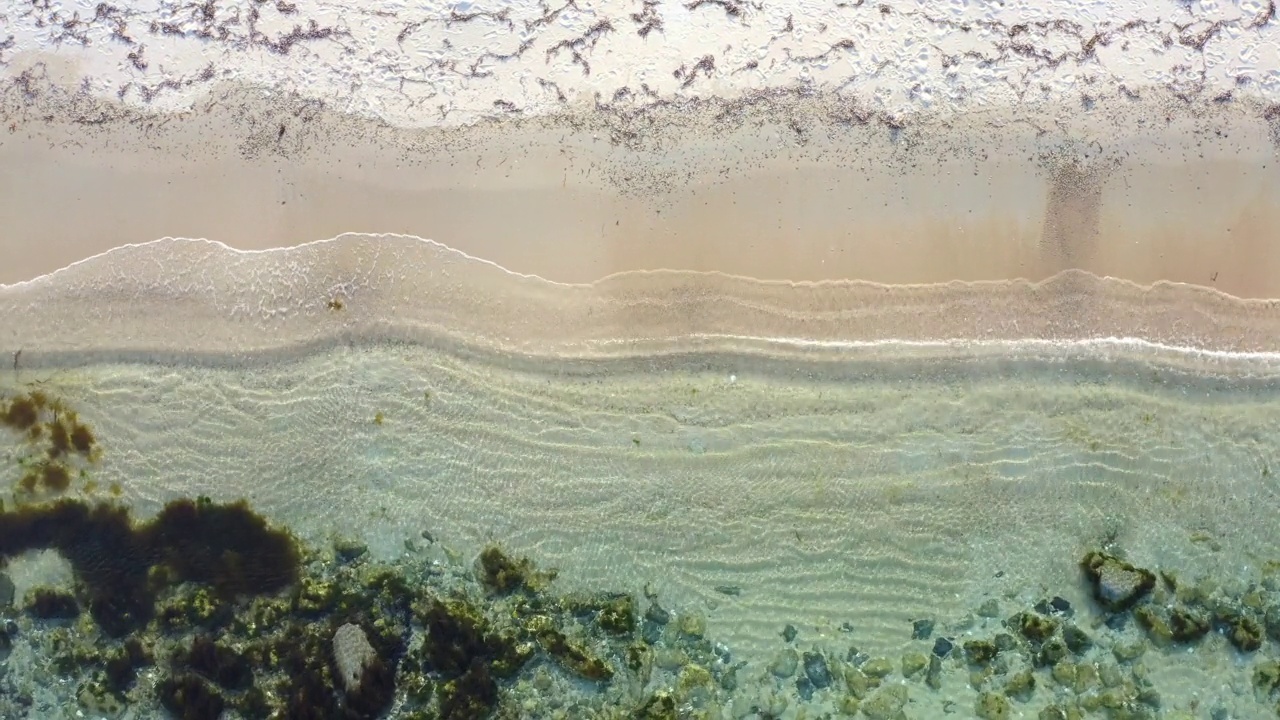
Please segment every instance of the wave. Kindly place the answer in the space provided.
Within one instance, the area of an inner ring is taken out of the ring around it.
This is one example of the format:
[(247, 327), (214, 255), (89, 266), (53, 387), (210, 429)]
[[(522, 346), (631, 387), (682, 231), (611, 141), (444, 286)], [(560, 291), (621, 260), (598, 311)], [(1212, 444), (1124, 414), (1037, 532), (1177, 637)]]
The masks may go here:
[(860, 281), (767, 281), (712, 272), (650, 270), (616, 273), (590, 283), (565, 283), (520, 273), (433, 241), (409, 235), (348, 233), (298, 246), (268, 250), (239, 250), (211, 240), (170, 238), (116, 248), (29, 281), (0, 286), (3, 347), (30, 367), (91, 357), (172, 358), (196, 356), (230, 359), (304, 352), (327, 345), (364, 342), (452, 343), (483, 350), (566, 359), (601, 359), (715, 352), (812, 360), (979, 358), (1138, 358), (1194, 371), (1268, 373), (1280, 367), (1280, 301), (1241, 299), (1205, 287), (1163, 282), (1147, 286), (1073, 270), (1036, 282), (1024, 280), (891, 285)]

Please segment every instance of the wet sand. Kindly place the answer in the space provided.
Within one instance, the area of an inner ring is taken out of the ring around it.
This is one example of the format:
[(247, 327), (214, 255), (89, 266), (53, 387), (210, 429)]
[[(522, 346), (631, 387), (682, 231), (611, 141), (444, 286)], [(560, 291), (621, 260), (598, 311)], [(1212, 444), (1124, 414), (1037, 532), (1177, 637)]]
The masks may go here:
[(291, 246), (352, 231), (403, 233), (428, 238), (509, 269), (563, 283), (583, 283), (634, 270), (713, 271), (766, 280), (860, 280), (897, 285), (960, 281), (1042, 280), (1069, 268), (1146, 284), (1162, 281), (1200, 285), (1243, 298), (1280, 297), (1280, 252), (1271, 229), (1280, 224), (1280, 176), (1273, 126), (1264, 106), (1227, 102), (1169, 116), (1172, 100), (1149, 92), (1142, 100), (1112, 99), (1065, 122), (1056, 107), (923, 119), (900, 130), (875, 117), (838, 124), (839, 96), (779, 96), (753, 104), (710, 102), (698, 108), (657, 108), (643, 115), (569, 114), (458, 128), (395, 129), (376, 121), (319, 110), (303, 100), (264, 99), (251, 89), (226, 84), (182, 115), (154, 114), (46, 89), (36, 99), (7, 97), (8, 132), (0, 134), (0, 258), (0, 284), (24, 281), (117, 246), (169, 236), (207, 238), (244, 250)]

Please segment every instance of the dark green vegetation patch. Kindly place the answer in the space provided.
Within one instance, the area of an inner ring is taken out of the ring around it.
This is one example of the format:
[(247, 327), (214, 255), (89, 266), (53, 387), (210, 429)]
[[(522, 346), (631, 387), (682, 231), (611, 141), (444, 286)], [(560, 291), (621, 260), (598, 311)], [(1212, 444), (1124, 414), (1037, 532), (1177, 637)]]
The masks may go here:
[(153, 616), (157, 592), (167, 586), (184, 582), (207, 583), (223, 598), (276, 592), (296, 582), (300, 554), (290, 534), (271, 529), (242, 502), (220, 506), (207, 501), (171, 501), (154, 520), (135, 524), (126, 508), (106, 503), (91, 505), (77, 500), (63, 499), (47, 505), (31, 505), (0, 513), (0, 560), (31, 550), (55, 549), (69, 561), (83, 588), (90, 614), (108, 635), (118, 638), (144, 626)]

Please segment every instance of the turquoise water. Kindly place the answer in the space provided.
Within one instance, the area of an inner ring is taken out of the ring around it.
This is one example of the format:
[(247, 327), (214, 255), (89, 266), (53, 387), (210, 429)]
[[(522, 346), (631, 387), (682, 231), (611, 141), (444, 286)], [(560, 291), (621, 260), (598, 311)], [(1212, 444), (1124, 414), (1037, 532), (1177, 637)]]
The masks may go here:
[[(412, 596), (464, 597), (498, 627), (516, 627), (536, 650), (516, 674), (499, 680), (492, 708), (500, 717), (1053, 717), (1050, 707), (1088, 717), (1272, 717), (1277, 704), (1263, 665), (1277, 656), (1280, 595), (1274, 563), (1279, 560), (1280, 379), (1261, 371), (1252, 377), (1191, 373), (1157, 361), (1093, 359), (1086, 350), (1058, 360), (987, 357), (884, 362), (851, 351), (845, 360), (810, 361), (733, 353), (570, 361), (523, 357), (447, 343), (353, 344), (289, 358), (78, 364), (71, 358), (5, 375), (5, 398), (38, 388), (58, 398), (95, 431), (101, 454), (66, 494), (89, 502), (116, 501), (149, 518), (171, 500), (204, 496), (216, 504), (243, 498), (274, 527), (288, 528), (315, 557), (304, 564), (302, 583), (369, 585), (367, 574), (384, 565), (408, 580)], [(46, 621), (23, 609), (38, 584), (77, 590), (74, 572), (47, 554), (12, 558), (7, 571), (17, 585), (6, 687), (13, 717), (67, 717), (102, 706), (85, 698), (100, 661), (54, 662), (80, 643), (109, 654), (122, 640), (100, 637), (91, 618)], [(1097, 549), (1164, 575), (1140, 606), (1203, 613), (1207, 635), (1174, 642), (1132, 610), (1108, 614), (1095, 602), (1080, 560)], [(398, 673), (389, 707), (367, 716), (451, 717), (440, 700), (450, 679), (421, 658), (433, 639), (417, 610), (393, 615), (404, 646), (386, 658)], [(186, 674), (168, 654), (202, 632), (200, 623), (164, 632), (153, 623), (135, 632), (160, 658), (114, 695), (124, 716), (160, 717), (165, 678)], [(548, 586), (502, 594), (485, 587), (476, 556), (490, 544), (560, 573)], [(1039, 607), (1059, 639), (1069, 623), (1089, 635), (1090, 647), (1047, 663), (1015, 617)], [(636, 616), (620, 636), (601, 631), (599, 615), (565, 612), (569, 598), (601, 592), (626, 594)], [(615, 670), (606, 682), (566, 660), (534, 629), (548, 621)], [(323, 633), (352, 618), (372, 634), (382, 611), (326, 608), (304, 626)], [(259, 663), (253, 674), (268, 707), (283, 713), (288, 673)], [(32, 447), (12, 432), (2, 480), (16, 486)], [(1228, 638), (1241, 615), (1258, 620), (1260, 647), (1241, 652)], [(196, 671), (225, 701), (224, 717), (253, 716), (244, 689), (220, 688)], [(228, 646), (252, 655), (254, 635), (233, 623), (210, 631)], [(969, 662), (965, 641), (1002, 642), (995, 662)], [(316, 646), (334, 697), (341, 698), (327, 636)], [(187, 582), (159, 594), (177, 604), (199, 585)], [(227, 600), (241, 617), (266, 598)], [(422, 678), (437, 688), (433, 700), (408, 692)], [(957, 645), (929, 669), (939, 637)], [(299, 613), (297, 585), (281, 596)]]

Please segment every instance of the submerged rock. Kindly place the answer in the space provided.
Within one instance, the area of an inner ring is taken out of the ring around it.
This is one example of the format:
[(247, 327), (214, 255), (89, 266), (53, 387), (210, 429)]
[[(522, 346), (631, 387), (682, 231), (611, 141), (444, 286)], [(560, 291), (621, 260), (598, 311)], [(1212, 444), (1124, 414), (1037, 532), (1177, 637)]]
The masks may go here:
[(1004, 720), (1010, 717), (1012, 711), (1009, 701), (1002, 695), (990, 692), (984, 692), (978, 698), (975, 705), (975, 715), (983, 720)]
[(887, 686), (877, 691), (859, 705), (865, 716), (874, 720), (888, 720), (897, 716), (906, 704), (908, 700), (908, 688), (904, 685), (897, 684)]
[(332, 643), (334, 660), (338, 670), (338, 678), (346, 692), (350, 693), (358, 690), (361, 684), (361, 679), (366, 669), (371, 666), (377, 657), (377, 653), (369, 642), (363, 630), (357, 626), (349, 623), (340, 626), (334, 634)]
[(799, 661), (798, 653), (793, 648), (783, 648), (774, 658), (769, 667), (770, 672), (774, 675), (780, 678), (788, 678), (795, 674)]
[(1155, 575), (1150, 571), (1136, 567), (1113, 556), (1095, 551), (1087, 554), (1080, 564), (1093, 585), (1094, 598), (1107, 610), (1117, 612), (1129, 609), (1152, 590), (1155, 584)]
[(806, 652), (803, 657), (805, 674), (814, 687), (821, 689), (830, 686), (832, 679), (826, 660), (821, 653), (813, 652)]

